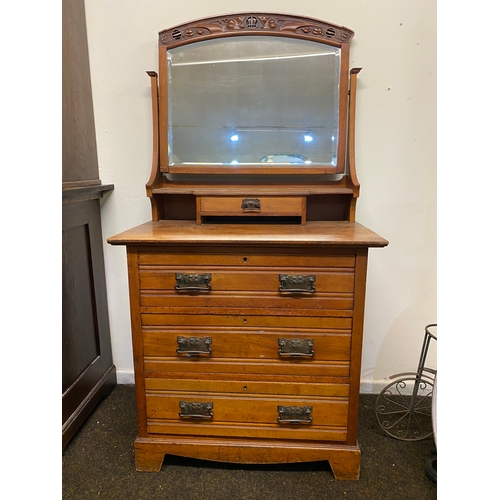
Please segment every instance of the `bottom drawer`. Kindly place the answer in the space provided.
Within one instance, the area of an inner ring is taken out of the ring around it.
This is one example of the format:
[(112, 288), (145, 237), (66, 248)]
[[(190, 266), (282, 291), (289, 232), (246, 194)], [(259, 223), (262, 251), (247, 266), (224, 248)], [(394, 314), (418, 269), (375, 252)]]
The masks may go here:
[(200, 394), (189, 392), (164, 392), (146, 391), (147, 428), (149, 433), (193, 435), (272, 438), (279, 439), (304, 439), (338, 441), (345, 441), (347, 433), (348, 398), (344, 397), (331, 398), (295, 397), (274, 395), (244, 396), (220, 393)]

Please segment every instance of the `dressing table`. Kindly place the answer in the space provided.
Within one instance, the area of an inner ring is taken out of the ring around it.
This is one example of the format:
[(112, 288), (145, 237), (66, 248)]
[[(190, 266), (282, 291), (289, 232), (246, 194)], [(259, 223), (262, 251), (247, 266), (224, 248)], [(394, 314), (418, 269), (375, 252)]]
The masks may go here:
[(354, 150), (356, 82), (360, 68), (349, 69), (350, 29), (314, 19), (283, 14), (243, 13), (201, 19), (159, 32), (159, 71), (148, 71), (151, 85), (153, 128), (152, 172), (145, 189), (152, 208), (152, 220), (108, 239), (111, 245), (126, 245), (127, 254), (138, 424), (135, 455), (137, 471), (160, 471), (165, 454), (232, 463), (286, 463), (328, 460), (336, 479), (355, 480), (359, 478), (360, 450), (357, 439), (359, 392), (368, 248), (386, 246), (389, 242), (354, 220), (360, 185), (356, 176)]

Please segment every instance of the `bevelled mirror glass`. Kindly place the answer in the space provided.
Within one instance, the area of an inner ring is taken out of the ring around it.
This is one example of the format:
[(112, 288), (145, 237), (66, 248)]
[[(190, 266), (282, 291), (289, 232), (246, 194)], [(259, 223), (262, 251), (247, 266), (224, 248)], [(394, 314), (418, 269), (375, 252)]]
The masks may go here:
[(168, 50), (168, 125), (169, 165), (227, 165), (264, 166), (268, 164), (290, 166), (310, 165), (337, 166), (339, 118), (340, 48), (312, 41), (276, 36), (237, 36), (191, 43)]

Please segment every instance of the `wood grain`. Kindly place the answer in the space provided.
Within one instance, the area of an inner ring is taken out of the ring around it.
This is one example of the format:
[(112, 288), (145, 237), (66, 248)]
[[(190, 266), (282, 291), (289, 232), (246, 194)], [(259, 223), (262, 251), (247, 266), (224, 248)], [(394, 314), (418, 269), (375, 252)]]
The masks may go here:
[(137, 245), (193, 244), (216, 245), (227, 244), (238, 245), (251, 243), (253, 245), (264, 244), (298, 245), (316, 245), (342, 247), (385, 247), (389, 242), (357, 222), (351, 223), (343, 221), (314, 221), (304, 225), (221, 224), (210, 224), (198, 225), (193, 221), (171, 220), (163, 220), (156, 222), (147, 222), (112, 237), (107, 240), (111, 245)]

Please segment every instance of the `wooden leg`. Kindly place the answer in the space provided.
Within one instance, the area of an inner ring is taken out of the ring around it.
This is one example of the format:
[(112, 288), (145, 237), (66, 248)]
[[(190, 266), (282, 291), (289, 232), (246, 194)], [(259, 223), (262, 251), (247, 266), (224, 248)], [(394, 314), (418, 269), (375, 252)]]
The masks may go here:
[(360, 472), (360, 454), (359, 450), (350, 450), (349, 452), (345, 452), (341, 455), (332, 456), (328, 461), (334, 475), (337, 480), (359, 480)]
[(162, 466), (165, 454), (160, 452), (146, 451), (147, 450), (135, 449), (135, 460), (136, 470), (142, 472), (159, 472)]

